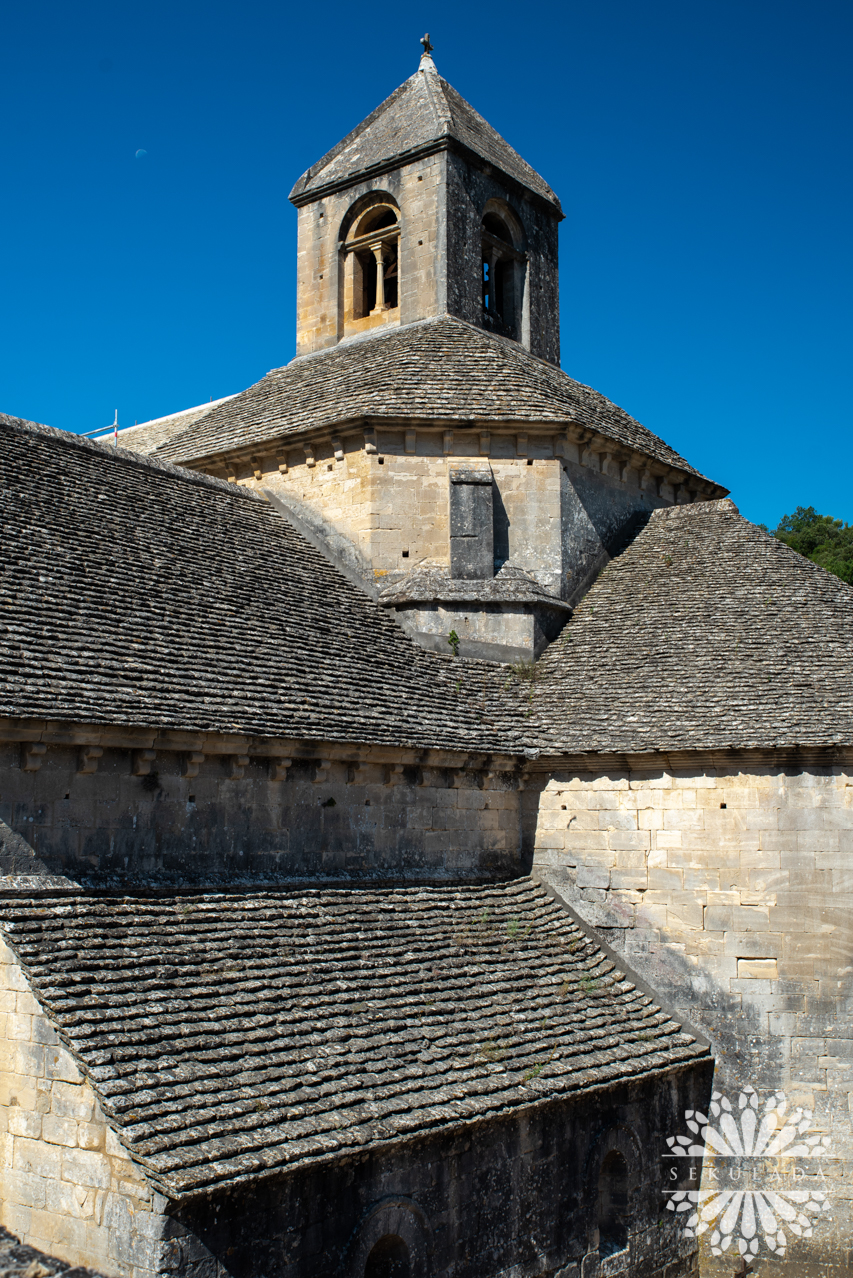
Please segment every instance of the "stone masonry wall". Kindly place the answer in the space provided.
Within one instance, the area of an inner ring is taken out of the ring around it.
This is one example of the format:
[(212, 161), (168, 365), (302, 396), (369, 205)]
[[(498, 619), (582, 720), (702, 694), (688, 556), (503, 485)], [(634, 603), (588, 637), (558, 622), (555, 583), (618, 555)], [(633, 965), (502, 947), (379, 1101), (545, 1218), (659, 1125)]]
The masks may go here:
[(647, 979), (675, 1009), (709, 1036), (717, 1056), (716, 1086), (730, 1094), (752, 1084), (762, 1097), (783, 1088), (791, 1104), (814, 1110), (817, 1130), (831, 1135), (830, 1155), (808, 1165), (814, 1183), (832, 1198), (831, 1220), (821, 1224), (812, 1240), (797, 1242), (788, 1267), (777, 1265), (771, 1272), (818, 1273), (843, 1272), (853, 1253), (853, 1028), (853, 774), (841, 768), (699, 767), (644, 772), (556, 772), (542, 784), (535, 821), (534, 868)]
[[(218, 1195), (190, 1204), (176, 1214), (185, 1239), (177, 1245), (176, 1273), (187, 1272), (181, 1249), (193, 1242), (239, 1278), (363, 1278), (367, 1256), (380, 1237), (397, 1234), (408, 1245), (413, 1278), (466, 1274), (467, 1278), (534, 1278), (557, 1274), (564, 1278), (684, 1278), (695, 1275), (696, 1243), (681, 1235), (674, 1216), (662, 1208), (665, 1178), (663, 1133), (683, 1109), (706, 1103), (710, 1069), (704, 1064), (657, 1079), (595, 1090), (507, 1119), (499, 1118), (407, 1144), (392, 1142), (363, 1157), (341, 1159)], [(599, 1171), (610, 1150), (623, 1154), (629, 1171), (627, 1211), (628, 1247), (599, 1262)]]
[[(449, 467), (461, 458), (481, 458), (479, 434), (455, 432), (452, 452), (445, 454), (441, 432), (417, 432), (416, 452), (407, 452), (405, 432), (381, 431), (376, 454), (366, 453), (358, 436), (345, 439), (342, 458), (336, 461), (332, 448), (318, 449), (313, 466), (306, 466), (303, 457), (288, 455), (288, 473), (266, 472), (256, 485), (294, 497), (314, 510), (357, 547), (377, 578), (404, 573), (424, 563), (449, 567)], [(559, 592), (561, 569), (560, 502), (560, 466), (548, 437), (525, 442), (526, 452), (517, 457), (515, 436), (491, 436), (489, 463), (492, 467), (497, 495), (495, 503), (496, 556), (528, 569), (545, 585)]]
[(557, 219), (531, 198), (511, 190), (498, 174), (486, 174), (452, 153), (432, 154), (299, 208), (297, 260), (297, 356), (326, 348), (372, 324), (352, 320), (347, 305), (346, 261), (339, 247), (350, 227), (354, 210), (361, 211), (372, 198), (390, 197), (400, 210), (399, 273), (400, 289), (399, 304), (380, 325), (406, 324), (448, 313), (484, 327), (482, 288), (482, 217), (489, 199), (505, 202), (523, 227), (526, 283), (520, 337), (522, 344), (553, 364), (559, 364), (558, 245)]
[(389, 324), (408, 323), (445, 312), (446, 282), (445, 218), (441, 190), (445, 181), (446, 155), (432, 155), (367, 182), (363, 182), (299, 208), (297, 263), (297, 356), (334, 345), (348, 333), (345, 318), (345, 262), (338, 246), (345, 233), (347, 217), (353, 207), (375, 195), (389, 194), (400, 209), (400, 306), (387, 313)]
[(484, 211), (490, 201), (505, 205), (523, 230), (521, 249), (525, 257), (523, 273), (525, 281), (517, 339), (535, 355), (558, 366), (560, 362), (559, 290), (558, 261), (558, 220), (552, 211), (520, 189), (516, 189), (497, 171), (485, 172), (459, 155), (451, 153), (447, 155), (447, 311), (479, 327), (487, 327), (483, 310), (482, 283), (482, 222)]
[(152, 1192), (107, 1124), (94, 1093), (61, 1043), (31, 993), (25, 976), (8, 947), (0, 941), (0, 1166), (0, 1223), (26, 1243), (76, 1266), (86, 1266), (119, 1278), (146, 1278), (157, 1271), (162, 1221)]
[(495, 565), (511, 560), (559, 597), (573, 599), (608, 560), (610, 551), (632, 519), (655, 508), (687, 497), (647, 471), (584, 448), (558, 432), (529, 435), (526, 430), (508, 431), (386, 429), (281, 447), (274, 454), (212, 465), (211, 469), (247, 486), (269, 490), (300, 507), (354, 547), (363, 562), (365, 574), (379, 580), (403, 574), (422, 564), (449, 567), (449, 467), (466, 458), (491, 467), (493, 475)]
[(187, 750), (155, 751), (146, 775), (134, 775), (139, 752), (106, 748), (97, 757), (85, 756), (84, 747), (50, 746), (35, 758), (39, 770), (26, 772), (27, 747), (10, 742), (0, 747), (0, 819), (26, 840), (49, 872), (71, 876), (165, 877), (171, 881), (217, 876), (419, 873), (427, 876), (513, 873), (519, 865), (518, 790), (514, 774), (458, 767), (381, 763), (355, 761), (294, 758), (285, 770), (272, 759)]

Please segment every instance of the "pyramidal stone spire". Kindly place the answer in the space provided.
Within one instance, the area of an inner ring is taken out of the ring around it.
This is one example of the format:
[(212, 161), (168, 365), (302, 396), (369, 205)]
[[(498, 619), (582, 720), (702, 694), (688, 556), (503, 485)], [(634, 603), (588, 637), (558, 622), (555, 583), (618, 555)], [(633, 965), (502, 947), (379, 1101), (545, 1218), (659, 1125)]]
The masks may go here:
[(469, 151), (472, 157), (486, 162), (546, 202), (562, 217), (559, 200), (547, 183), (460, 94), (439, 75), (432, 54), (433, 47), (427, 36), (418, 71), (407, 80), (349, 134), (301, 176), (291, 191), (290, 199), (297, 206), (359, 177), (386, 170), (431, 148), (437, 150), (447, 147)]
[(552, 363), (559, 363), (557, 225), (563, 216), (559, 200), (549, 185), (462, 96), (438, 74), (427, 34), (418, 70), (298, 180), (289, 197), (299, 210), (297, 354), (307, 354), (371, 330), (451, 314), (516, 342)]

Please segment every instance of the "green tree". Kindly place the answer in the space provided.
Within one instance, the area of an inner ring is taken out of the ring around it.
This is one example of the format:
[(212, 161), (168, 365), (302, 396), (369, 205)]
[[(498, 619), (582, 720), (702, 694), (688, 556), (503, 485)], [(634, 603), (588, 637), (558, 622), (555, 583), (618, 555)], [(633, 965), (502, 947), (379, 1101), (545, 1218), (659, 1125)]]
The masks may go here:
[(853, 526), (830, 516), (819, 515), (813, 507), (797, 507), (795, 514), (783, 516), (773, 534), (779, 540), (848, 583), (853, 585)]

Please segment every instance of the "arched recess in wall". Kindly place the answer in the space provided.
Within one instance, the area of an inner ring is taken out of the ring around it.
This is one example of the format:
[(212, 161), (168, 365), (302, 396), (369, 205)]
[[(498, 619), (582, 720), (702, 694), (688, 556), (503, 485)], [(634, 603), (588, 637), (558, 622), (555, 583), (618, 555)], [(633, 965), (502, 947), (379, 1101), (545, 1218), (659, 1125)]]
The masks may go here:
[(481, 237), (482, 247), (481, 262), (483, 319), (486, 327), (518, 341), (523, 341), (524, 298), (527, 280), (527, 260), (523, 225), (517, 215), (504, 200), (490, 199), (483, 209)]
[(401, 223), (400, 210), (394, 197), (387, 192), (377, 191), (359, 199), (349, 210), (342, 224), (339, 240), (343, 256), (342, 287), (343, 292), (342, 305), (344, 332), (358, 331), (394, 320), (399, 316), (400, 281), (399, 276)]
[(376, 1202), (369, 1207), (356, 1226), (342, 1257), (337, 1278), (430, 1278), (432, 1270), (432, 1230), (425, 1214), (414, 1200), (403, 1196), (393, 1196)]
[[(642, 1152), (638, 1137), (626, 1126), (620, 1124), (610, 1128), (597, 1140), (588, 1160), (585, 1177), (586, 1214), (588, 1222), (588, 1245), (590, 1251), (597, 1251), (601, 1260), (613, 1257), (607, 1272), (614, 1275), (627, 1271), (631, 1237), (637, 1215), (636, 1198), (640, 1185), (644, 1183)], [(615, 1258), (622, 1255), (622, 1265)]]
[(400, 1236), (395, 1234), (385, 1234), (375, 1243), (367, 1257), (364, 1270), (364, 1278), (411, 1278), (411, 1260), (408, 1246)]

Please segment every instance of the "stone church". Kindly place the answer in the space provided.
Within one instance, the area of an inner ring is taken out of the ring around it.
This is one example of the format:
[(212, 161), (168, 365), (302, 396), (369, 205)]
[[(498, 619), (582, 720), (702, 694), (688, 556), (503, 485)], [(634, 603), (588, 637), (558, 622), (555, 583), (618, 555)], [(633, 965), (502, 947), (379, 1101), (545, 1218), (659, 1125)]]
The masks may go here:
[[(850, 1272), (853, 1167), (853, 935), (853, 591), (743, 519), (724, 489), (621, 409), (560, 370), (557, 239), (562, 207), (550, 187), (437, 72), (427, 38), (418, 71), (298, 181), (297, 356), (240, 394), (120, 432), (116, 446), (0, 415), (3, 539), (0, 651), (0, 1107), (2, 1224), (31, 1246), (115, 1278), (498, 1278), (674, 1278), (745, 1270), (763, 1232), (762, 1272), (815, 1276)], [(695, 1186), (748, 1172), (745, 1145), (721, 1160), (672, 1157), (673, 1139), (720, 1098), (784, 1095), (812, 1151), (798, 1162), (801, 1195), (824, 1194), (820, 1220), (799, 1209), (690, 1232), (676, 1207)]]

